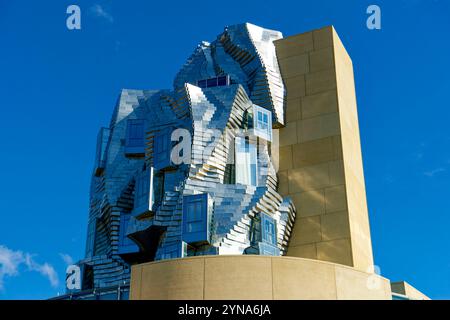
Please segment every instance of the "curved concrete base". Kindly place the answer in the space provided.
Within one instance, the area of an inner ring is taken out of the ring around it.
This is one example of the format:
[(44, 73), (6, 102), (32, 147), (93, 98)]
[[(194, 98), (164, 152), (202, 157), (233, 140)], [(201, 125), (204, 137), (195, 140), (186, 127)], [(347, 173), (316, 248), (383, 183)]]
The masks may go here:
[(207, 300), (260, 299), (269, 300), (278, 299), (391, 299), (390, 281), (375, 274), (368, 274), (346, 266), (322, 261), (301, 258), (289, 257), (254, 256), (250, 255), (226, 256), (221, 256), (206, 256), (167, 260), (136, 265), (132, 267), (130, 299), (182, 299)]

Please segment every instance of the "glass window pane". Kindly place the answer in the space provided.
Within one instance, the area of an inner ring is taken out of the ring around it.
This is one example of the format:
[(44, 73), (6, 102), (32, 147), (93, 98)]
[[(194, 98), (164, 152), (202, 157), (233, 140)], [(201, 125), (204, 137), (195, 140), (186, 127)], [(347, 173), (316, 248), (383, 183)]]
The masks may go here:
[(227, 77), (225, 76), (220, 76), (222, 77), (218, 77), (218, 84), (219, 86), (223, 86), (226, 85), (227, 79)]
[(258, 121), (262, 121), (262, 112), (260, 111), (258, 111), (257, 114)]
[(257, 185), (257, 157), (256, 146), (245, 139), (241, 137), (237, 137), (235, 141), (235, 179), (236, 183), (248, 185)]
[(253, 110), (254, 118), (253, 122), (254, 132), (257, 136), (269, 141), (271, 141), (272, 137), (272, 131), (271, 124), (272, 116), (271, 111), (265, 109), (256, 105), (253, 105)]
[(199, 194), (195, 195), (183, 196), (183, 229), (182, 238), (184, 242), (191, 243), (209, 241), (209, 237), (208, 233), (209, 227), (207, 223), (208, 221), (208, 214), (207, 210), (208, 202), (208, 198), (207, 194)]
[(126, 143), (126, 147), (144, 147), (145, 143), (145, 136), (144, 138), (145, 132), (144, 127), (145, 123), (144, 120), (140, 119), (128, 119), (127, 122)]
[(263, 214), (261, 218), (262, 220), (262, 241), (273, 245), (276, 245), (277, 241), (276, 236), (276, 227), (275, 223), (276, 223), (274, 219), (264, 214)]
[(212, 79), (207, 79), (207, 87), (210, 88), (208, 87), (213, 87), (217, 86), (217, 78), (210, 78)]
[(188, 206), (187, 216), (187, 220), (188, 222), (195, 221), (194, 213), (195, 211), (195, 207), (190, 204)]
[(202, 213), (202, 203), (200, 202), (196, 202), (194, 207), (195, 209), (194, 213), (195, 221), (201, 221)]
[(206, 88), (206, 80), (202, 80), (198, 81), (198, 86), (201, 88)]

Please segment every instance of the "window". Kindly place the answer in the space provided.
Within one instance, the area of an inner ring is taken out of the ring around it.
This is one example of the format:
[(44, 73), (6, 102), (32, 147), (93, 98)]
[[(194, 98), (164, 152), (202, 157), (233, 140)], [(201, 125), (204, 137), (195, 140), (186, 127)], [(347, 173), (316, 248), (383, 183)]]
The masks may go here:
[(153, 206), (155, 209), (160, 205), (164, 195), (164, 183), (165, 179), (164, 174), (163, 172), (158, 172), (158, 173), (154, 171), (153, 180), (153, 196), (154, 194), (153, 202)]
[(189, 232), (198, 232), (202, 230), (202, 210), (203, 204), (200, 198), (199, 200), (191, 202), (187, 209), (187, 213), (186, 217), (187, 221), (186, 224), (187, 226), (186, 231)]
[(275, 222), (273, 218), (265, 214), (261, 213), (261, 224), (262, 242), (277, 246), (277, 243), (276, 226)]
[(166, 128), (156, 133), (154, 137), (153, 156), (153, 163), (156, 170), (159, 170), (167, 167), (171, 164), (170, 160), (171, 144), (171, 128)]
[(183, 201), (183, 231), (182, 240), (190, 244), (201, 243), (209, 243), (209, 235), (210, 213), (212, 205), (209, 197), (207, 193), (195, 195), (184, 196)]
[(119, 254), (123, 254), (139, 252), (139, 248), (132, 240), (127, 237), (127, 231), (129, 220), (130, 222), (131, 215), (129, 214), (122, 213), (120, 217), (119, 243), (118, 255)]
[(250, 142), (248, 138), (244, 137), (235, 137), (235, 182), (241, 184), (257, 186), (257, 150), (256, 145)]
[(84, 263), (81, 265), (82, 279), (82, 283), (81, 290), (86, 290), (93, 289), (94, 287), (94, 275), (93, 266), (86, 263)]
[(96, 176), (100, 176), (103, 171), (105, 167), (106, 161), (106, 149), (108, 142), (110, 134), (110, 129), (106, 128), (101, 128), (99, 132), (97, 137), (96, 156), (94, 173)]
[(180, 243), (177, 243), (165, 246), (162, 250), (161, 259), (170, 259), (183, 257), (187, 256), (187, 245), (185, 242), (181, 241)]
[(199, 80), (197, 83), (198, 87), (202, 88), (206, 88), (207, 86), (207, 80)]
[(98, 221), (94, 218), (90, 218), (88, 224), (87, 236), (86, 247), (86, 257), (91, 258), (94, 254), (95, 239), (96, 225), (96, 221)]
[(260, 242), (258, 246), (259, 248), (259, 254), (262, 255), (278, 256), (280, 255), (280, 251), (276, 246), (272, 245), (262, 242)]
[(207, 87), (216, 87), (217, 85), (217, 78), (210, 78), (212, 79), (207, 79), (207, 84), (206, 82)]
[(219, 86), (226, 86), (230, 85), (230, 79), (228, 75), (224, 75), (226, 76), (221, 76), (207, 79), (199, 80), (197, 82), (197, 86), (201, 88), (209, 88)]
[(219, 86), (225, 86), (230, 84), (230, 81), (229, 76), (222, 76), (217, 78), (218, 83), (216, 84)]
[(134, 204), (133, 215), (137, 216), (145, 213), (152, 210), (152, 207), (155, 199), (153, 181), (153, 168), (148, 168), (136, 175), (135, 187)]
[(267, 131), (268, 125), (268, 116), (266, 113), (258, 111), (257, 114), (257, 123), (256, 127), (261, 130)]
[(259, 253), (260, 255), (264, 255), (279, 256), (281, 252), (277, 246), (277, 239), (276, 222), (273, 218), (266, 214), (262, 213), (260, 215), (261, 219), (260, 220), (261, 241), (258, 243)]
[(253, 104), (253, 126), (255, 135), (264, 139), (268, 141), (272, 141), (272, 113), (268, 110)]
[(125, 153), (128, 155), (141, 156), (145, 155), (145, 123), (143, 119), (129, 119), (127, 122), (126, 140), (125, 149)]

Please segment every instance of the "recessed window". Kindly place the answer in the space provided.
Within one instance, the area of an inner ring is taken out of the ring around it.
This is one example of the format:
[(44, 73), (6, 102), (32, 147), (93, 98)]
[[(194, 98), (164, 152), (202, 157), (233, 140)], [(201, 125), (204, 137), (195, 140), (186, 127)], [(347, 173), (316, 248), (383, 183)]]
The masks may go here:
[(207, 81), (205, 80), (199, 80), (197, 84), (198, 84), (198, 87), (202, 88), (206, 88), (207, 86)]
[(218, 77), (217, 80), (218, 83), (216, 84), (219, 86), (224, 86), (229, 85), (229, 76), (220, 76), (222, 77)]
[(171, 128), (166, 128), (156, 133), (154, 137), (153, 156), (153, 161), (155, 169), (159, 170), (164, 168), (170, 166), (170, 162), (171, 142), (170, 138), (171, 138)]
[(183, 232), (182, 239), (187, 243), (192, 244), (209, 243), (209, 229), (211, 205), (208, 194), (204, 194), (184, 196), (183, 199)]
[(222, 76), (211, 78), (199, 80), (197, 82), (197, 86), (201, 88), (208, 88), (220, 86), (226, 86), (230, 85), (230, 79), (228, 75), (224, 75), (226, 76)]
[(247, 137), (235, 137), (235, 182), (241, 184), (257, 186), (257, 148), (255, 144), (250, 142)]
[(155, 199), (153, 181), (153, 168), (148, 168), (136, 175), (135, 182), (135, 189), (134, 204), (133, 215), (138, 216), (147, 212), (151, 211)]
[(261, 241), (258, 245), (260, 255), (278, 256), (280, 255), (280, 251), (278, 247), (262, 242)]
[(267, 215), (262, 213), (261, 216), (261, 224), (262, 242), (273, 245), (277, 245), (276, 225), (274, 219), (271, 217)]
[(217, 78), (210, 78), (212, 79), (207, 79), (207, 87), (216, 87), (217, 85)]
[(86, 257), (92, 257), (94, 254), (95, 242), (96, 228), (96, 224), (97, 220), (94, 218), (95, 219), (90, 218), (88, 224), (87, 236), (86, 247)]
[(127, 126), (125, 148), (125, 152), (127, 155), (140, 156), (145, 156), (145, 121), (142, 119), (129, 119), (127, 122)]
[(254, 105), (253, 108), (253, 126), (255, 135), (264, 139), (268, 141), (272, 141), (272, 113), (268, 110), (258, 106)]
[(202, 220), (203, 202), (200, 200), (196, 200), (198, 201), (193, 201), (189, 204), (187, 208), (186, 221), (186, 231), (189, 232), (198, 232), (202, 230)]
[(110, 129), (106, 128), (101, 128), (99, 132), (97, 137), (96, 156), (94, 173), (96, 176), (100, 176), (104, 169), (106, 164), (106, 149), (109, 139), (110, 133)]

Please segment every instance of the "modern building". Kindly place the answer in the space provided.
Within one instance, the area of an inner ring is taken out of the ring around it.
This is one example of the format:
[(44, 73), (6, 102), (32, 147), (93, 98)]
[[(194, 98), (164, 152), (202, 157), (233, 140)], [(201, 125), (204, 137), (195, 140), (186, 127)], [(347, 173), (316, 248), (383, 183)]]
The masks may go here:
[[(98, 135), (96, 158), (92, 178), (86, 256), (78, 264), (82, 272), (81, 288), (62, 298), (109, 298), (101, 292), (112, 292), (115, 298), (128, 298), (135, 299), (392, 299), (427, 298), (406, 283), (394, 284), (374, 272), (374, 267), (361, 152), (352, 62), (333, 27), (328, 27), (284, 38), (281, 33), (247, 23), (227, 27), (213, 42), (201, 42), (175, 77), (172, 90), (121, 90), (109, 127), (101, 129)], [(123, 297), (120, 288), (127, 288)]]

